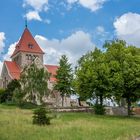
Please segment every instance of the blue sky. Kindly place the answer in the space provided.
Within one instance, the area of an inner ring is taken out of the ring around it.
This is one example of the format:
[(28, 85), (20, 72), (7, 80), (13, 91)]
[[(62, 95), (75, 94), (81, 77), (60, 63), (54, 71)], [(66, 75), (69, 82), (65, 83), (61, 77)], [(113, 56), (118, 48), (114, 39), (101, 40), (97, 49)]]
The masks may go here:
[(14, 49), (16, 43), (19, 39), (25, 27), (25, 20), (27, 17), (28, 23), (28, 27), (39, 44), (46, 53), (44, 57), (44, 62), (51, 64), (57, 64), (59, 59), (62, 54), (66, 54), (68, 56), (71, 63), (76, 63), (77, 59), (88, 51), (93, 50), (95, 46), (101, 48), (105, 40), (109, 40), (111, 39), (118, 38), (126, 40), (128, 44), (132, 44), (138, 47), (140, 46), (140, 0), (2, 0), (0, 6), (0, 54), (0, 68), (4, 59), (10, 60), (9, 56)]

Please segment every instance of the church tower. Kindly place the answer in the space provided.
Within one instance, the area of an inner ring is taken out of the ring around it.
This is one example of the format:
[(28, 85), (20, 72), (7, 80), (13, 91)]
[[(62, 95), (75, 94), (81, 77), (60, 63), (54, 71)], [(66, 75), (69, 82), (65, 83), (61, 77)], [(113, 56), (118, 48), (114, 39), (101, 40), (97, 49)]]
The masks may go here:
[(37, 56), (39, 58), (42, 64), (43, 64), (43, 57), (44, 53), (37, 43), (27, 27), (28, 26), (26, 26), (22, 35), (18, 43), (17, 44), (13, 53), (11, 56), (12, 61), (17, 63), (21, 69), (25, 67), (27, 65), (31, 64)]

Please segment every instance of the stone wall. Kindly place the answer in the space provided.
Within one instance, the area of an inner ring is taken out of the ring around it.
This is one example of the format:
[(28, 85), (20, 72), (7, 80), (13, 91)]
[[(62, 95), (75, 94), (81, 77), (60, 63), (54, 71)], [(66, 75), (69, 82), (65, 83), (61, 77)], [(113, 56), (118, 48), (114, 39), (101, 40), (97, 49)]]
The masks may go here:
[(127, 114), (127, 109), (123, 107), (106, 107), (106, 114), (109, 115), (117, 115), (126, 116)]

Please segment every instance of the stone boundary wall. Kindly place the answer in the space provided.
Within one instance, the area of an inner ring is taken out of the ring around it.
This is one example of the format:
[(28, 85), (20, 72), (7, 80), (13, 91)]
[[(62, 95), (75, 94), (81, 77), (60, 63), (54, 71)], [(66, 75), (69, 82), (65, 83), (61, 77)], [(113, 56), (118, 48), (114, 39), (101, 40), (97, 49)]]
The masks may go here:
[(140, 115), (140, 107), (137, 107), (133, 108), (133, 111), (134, 115)]
[[(93, 107), (57, 107), (59, 108), (56, 107), (52, 108), (51, 106), (50, 109), (55, 111), (58, 112), (85, 112), (94, 113), (94, 111)], [(126, 116), (127, 114), (127, 109), (122, 107), (105, 107), (106, 111), (106, 114), (109, 115), (117, 115)]]
[(54, 107), (56, 108), (50, 108), (50, 109), (55, 111), (58, 112), (93, 112), (93, 108), (91, 107), (58, 107), (60, 108)]

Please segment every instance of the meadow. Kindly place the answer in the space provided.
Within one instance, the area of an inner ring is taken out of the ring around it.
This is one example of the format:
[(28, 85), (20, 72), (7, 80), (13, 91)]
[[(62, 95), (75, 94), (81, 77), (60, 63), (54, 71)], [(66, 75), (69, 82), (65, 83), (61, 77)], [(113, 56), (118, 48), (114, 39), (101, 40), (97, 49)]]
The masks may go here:
[(47, 126), (37, 126), (32, 124), (32, 121), (33, 111), (28, 109), (22, 109), (15, 107), (0, 105), (0, 140), (132, 140), (136, 138), (136, 137), (140, 135), (140, 118), (131, 117), (131, 118), (126, 117), (108, 116), (98, 116), (93, 114), (85, 113), (57, 113), (57, 117), (51, 121), (51, 125)]

